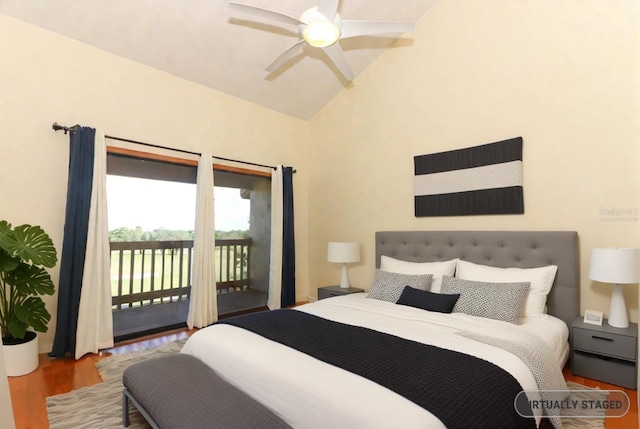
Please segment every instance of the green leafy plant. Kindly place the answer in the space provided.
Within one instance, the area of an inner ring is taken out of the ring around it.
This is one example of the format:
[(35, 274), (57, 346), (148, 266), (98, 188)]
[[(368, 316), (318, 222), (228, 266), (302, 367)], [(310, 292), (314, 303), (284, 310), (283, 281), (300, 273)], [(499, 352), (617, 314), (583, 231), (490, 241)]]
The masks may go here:
[(40, 226), (21, 225), (14, 228), (5, 221), (0, 221), (0, 326), (3, 342), (24, 338), (29, 327), (38, 332), (46, 332), (48, 328), (47, 324), (51, 318), (40, 295), (54, 295), (55, 288), (49, 273), (44, 269), (54, 267), (57, 262), (56, 250), (50, 238)]

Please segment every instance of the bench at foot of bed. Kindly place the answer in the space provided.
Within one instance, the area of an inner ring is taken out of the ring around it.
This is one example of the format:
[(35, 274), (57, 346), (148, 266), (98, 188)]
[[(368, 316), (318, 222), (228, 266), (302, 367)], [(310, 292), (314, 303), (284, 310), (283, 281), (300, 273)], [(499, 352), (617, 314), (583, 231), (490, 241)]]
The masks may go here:
[(123, 373), (123, 426), (129, 427), (129, 401), (131, 401), (154, 429), (239, 428), (291, 428), (288, 424), (260, 403), (223, 379), (219, 375), (200, 360), (190, 355), (177, 353), (132, 364)]

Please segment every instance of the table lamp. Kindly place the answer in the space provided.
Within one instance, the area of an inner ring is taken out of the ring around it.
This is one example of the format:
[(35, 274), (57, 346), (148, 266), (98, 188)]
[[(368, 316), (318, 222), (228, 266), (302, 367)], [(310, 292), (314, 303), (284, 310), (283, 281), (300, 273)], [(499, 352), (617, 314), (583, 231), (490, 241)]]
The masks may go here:
[(354, 242), (328, 242), (328, 262), (342, 263), (342, 274), (340, 286), (342, 288), (350, 288), (347, 273), (347, 263), (359, 262), (360, 259), (359, 244)]
[(621, 328), (627, 328), (629, 325), (622, 287), (621, 284), (632, 284), (640, 282), (639, 254), (639, 249), (623, 248), (596, 248), (592, 250), (589, 277), (592, 280), (605, 283), (613, 283), (615, 285), (612, 291), (608, 323), (611, 326)]

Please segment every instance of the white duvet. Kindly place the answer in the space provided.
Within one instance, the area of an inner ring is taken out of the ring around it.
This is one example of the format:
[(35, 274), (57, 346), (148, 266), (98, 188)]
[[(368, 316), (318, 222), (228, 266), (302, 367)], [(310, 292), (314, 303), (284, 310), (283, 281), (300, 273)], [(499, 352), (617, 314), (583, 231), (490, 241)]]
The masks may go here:
[[(190, 337), (182, 351), (198, 357), (226, 379), (268, 407), (295, 428), (444, 428), (443, 424), (431, 413), (401, 396), (366, 379), (322, 362), (307, 355), (237, 327), (221, 324), (200, 330)], [(538, 335), (553, 349), (561, 368), (566, 359), (567, 327), (563, 322), (550, 316), (524, 320), (523, 326), (456, 313), (452, 314), (435, 313), (382, 301), (366, 298), (366, 294), (353, 294), (332, 298), (301, 306), (295, 309), (329, 319), (348, 324), (366, 327), (408, 339), (476, 356), (498, 365), (513, 375), (525, 390), (537, 390), (537, 384), (530, 370), (519, 358), (509, 352), (454, 334), (460, 331), (497, 336), (506, 340), (528, 342), (531, 335)], [(451, 398), (453, 406), (459, 406), (460, 398)]]

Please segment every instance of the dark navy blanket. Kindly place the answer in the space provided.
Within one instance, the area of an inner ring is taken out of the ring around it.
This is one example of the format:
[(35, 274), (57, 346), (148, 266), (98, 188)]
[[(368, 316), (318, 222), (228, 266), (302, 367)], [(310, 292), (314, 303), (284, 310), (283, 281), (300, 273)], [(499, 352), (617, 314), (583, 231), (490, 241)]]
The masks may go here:
[(250, 314), (222, 320), (216, 323), (234, 325), (290, 347), (327, 363), (359, 375), (391, 390), (426, 409), (437, 417), (450, 429), (486, 428), (535, 429), (535, 420), (520, 417), (514, 408), (514, 398), (522, 389), (517, 380), (507, 372), (494, 364), (473, 356), (420, 343), (366, 328), (343, 324), (295, 310), (284, 309)]

